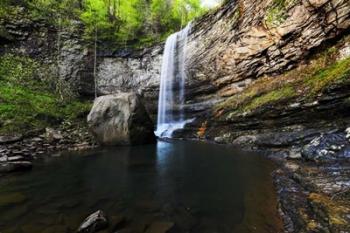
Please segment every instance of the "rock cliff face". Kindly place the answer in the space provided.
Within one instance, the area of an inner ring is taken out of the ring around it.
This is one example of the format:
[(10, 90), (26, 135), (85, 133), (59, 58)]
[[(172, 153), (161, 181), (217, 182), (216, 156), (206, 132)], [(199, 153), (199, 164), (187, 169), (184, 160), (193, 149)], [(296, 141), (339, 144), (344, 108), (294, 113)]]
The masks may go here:
[(240, 90), (242, 86), (241, 81), (250, 78), (255, 79), (266, 74), (279, 73), (295, 66), (296, 62), (306, 57), (311, 50), (318, 47), (324, 42), (339, 35), (349, 28), (350, 23), (349, 14), (350, 10), (348, 1), (313, 0), (309, 1), (294, 0), (272, 1), (261, 0), (257, 1), (241, 1), (232, 1), (216, 12), (198, 21), (194, 28), (190, 50), (189, 66), (191, 75), (194, 80), (207, 80), (218, 89), (220, 96), (229, 96)]
[[(349, 32), (350, 24), (350, 2), (345, 0), (297, 0), (269, 1), (265, 0), (251, 1), (241, 0), (237, 1), (230, 1), (214, 12), (209, 13), (199, 20), (194, 22), (188, 44), (188, 56), (187, 60), (188, 76), (188, 81), (186, 85), (186, 111), (189, 119), (195, 117), (199, 120), (189, 127), (185, 137), (197, 137), (196, 132), (209, 117), (211, 122), (216, 121), (215, 112), (220, 105), (228, 99), (235, 98), (264, 77), (279, 78), (281, 74), (301, 66), (301, 64), (310, 61), (312, 56), (336, 43), (342, 37)], [(156, 96), (158, 89), (161, 60), (161, 51), (157, 48), (149, 50), (137, 55), (104, 58), (100, 64), (98, 78), (100, 93), (109, 94), (117, 90), (132, 90), (144, 93), (144, 100), (147, 104), (148, 111), (155, 117)], [(345, 42), (337, 47), (340, 51), (338, 59), (348, 57), (348, 47)], [(224, 131), (208, 134), (212, 139), (225, 134)], [(225, 107), (221, 109), (225, 113), (236, 111), (235, 107)], [(241, 121), (245, 121), (240, 114)], [(226, 121), (221, 119), (220, 124)]]
[[(277, 76), (276, 74), (282, 73), (295, 67), (303, 60), (307, 60), (309, 55), (314, 53), (316, 49), (328, 41), (346, 33), (350, 25), (350, 1), (315, 1), (285, 0), (281, 1), (242, 1), (231, 1), (221, 8), (215, 14), (209, 14), (194, 24), (193, 32), (189, 43), (190, 51), (188, 61), (188, 67), (190, 75), (189, 85), (189, 103), (194, 102), (198, 103), (209, 100), (222, 100), (240, 93), (255, 80), (265, 76)], [(197, 89), (198, 85), (202, 87)]]
[(163, 47), (162, 45), (149, 48), (144, 50), (136, 51), (126, 54), (121, 54), (113, 56), (103, 56), (99, 57), (98, 71), (97, 74), (97, 90), (100, 95), (112, 94), (121, 91), (134, 91), (143, 97), (143, 101), (151, 117), (155, 120), (157, 112), (158, 93), (159, 91), (161, 67)]
[[(349, 116), (348, 91), (349, 69), (348, 52), (350, 38), (346, 36), (350, 27), (350, 1), (290, 1), (244, 1), (230, 2), (213, 14), (209, 14), (195, 24), (189, 46), (191, 52), (188, 61), (188, 68), (190, 73), (188, 103), (190, 108), (206, 101), (211, 105), (197, 116), (197, 121), (187, 128), (186, 137), (205, 138), (227, 143), (250, 144), (255, 146), (272, 145), (279, 146), (289, 144), (285, 142), (272, 143), (268, 136), (277, 132), (294, 132), (301, 128), (321, 128), (330, 123), (345, 125)], [(198, 134), (199, 129), (206, 129), (205, 133)]]
[(9, 14), (5, 17), (0, 19), (0, 55), (7, 53), (31, 57), (40, 62), (43, 69), (43, 78), (52, 77), (58, 77), (58, 72), (60, 78), (58, 82), (66, 92), (77, 94), (82, 85), (81, 84), (83, 77), (88, 58), (88, 49), (87, 45), (82, 38), (81, 23), (77, 21), (72, 21), (70, 29), (59, 30), (43, 21), (35, 21), (29, 17), (25, 9), (23, 7), (20, 11), (13, 15)]

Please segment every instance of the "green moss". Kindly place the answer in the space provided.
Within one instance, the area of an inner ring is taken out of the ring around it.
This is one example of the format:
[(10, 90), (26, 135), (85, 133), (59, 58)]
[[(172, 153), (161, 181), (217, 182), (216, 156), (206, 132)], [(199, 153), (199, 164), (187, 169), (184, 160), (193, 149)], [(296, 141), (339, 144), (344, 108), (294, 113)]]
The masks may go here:
[(294, 88), (290, 86), (287, 86), (277, 90), (274, 90), (261, 96), (254, 98), (249, 104), (244, 107), (244, 111), (251, 111), (268, 104), (270, 104), (284, 100), (289, 99), (295, 96), (295, 92)]
[(288, 17), (287, 13), (288, 8), (292, 5), (296, 3), (297, 0), (273, 0), (266, 12), (265, 18), (265, 22), (268, 27), (276, 27), (282, 24), (287, 18)]
[(234, 109), (238, 113), (244, 111), (252, 110), (269, 103), (273, 102), (294, 96), (295, 92), (294, 87), (291, 85), (282, 83), (274, 83), (275, 80), (267, 78), (267, 79), (261, 78), (263, 79), (258, 80), (252, 85), (246, 89), (242, 92), (229, 98), (224, 102), (215, 107), (215, 112), (219, 111), (223, 109)]
[(35, 71), (39, 70), (40, 64), (28, 57), (24, 56), (18, 56), (11, 54), (6, 54), (0, 58), (0, 81), (6, 81), (14, 84), (19, 83), (23, 85), (27, 84), (32, 85), (36, 82), (37, 77), (35, 77)]
[(92, 104), (88, 101), (68, 100), (62, 101), (58, 94), (57, 95), (48, 82), (39, 78), (38, 73), (39, 64), (35, 61), (27, 57), (20, 57), (12, 55), (6, 55), (0, 58), (0, 134), (5, 134), (22, 133), (32, 129), (46, 127), (56, 125), (63, 120), (67, 120), (76, 121), (84, 118)]
[(341, 81), (349, 80), (350, 78), (350, 58), (347, 58), (347, 59), (339, 61), (333, 64), (328, 67), (318, 70), (320, 71), (315, 72), (315, 74), (309, 78), (305, 79), (304, 83), (306, 87), (309, 91), (309, 95), (313, 96), (316, 95), (327, 87), (333, 83)]

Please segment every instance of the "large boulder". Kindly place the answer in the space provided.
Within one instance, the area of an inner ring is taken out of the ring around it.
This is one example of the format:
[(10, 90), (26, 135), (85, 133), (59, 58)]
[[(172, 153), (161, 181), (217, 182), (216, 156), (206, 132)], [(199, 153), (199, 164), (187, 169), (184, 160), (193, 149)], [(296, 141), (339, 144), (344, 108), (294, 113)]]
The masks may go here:
[(118, 93), (116, 94), (103, 96), (96, 99), (87, 120), (91, 131), (100, 143), (104, 145), (134, 145), (151, 143), (155, 141), (154, 126), (151, 120), (139, 98), (138, 95), (132, 92), (126, 93)]

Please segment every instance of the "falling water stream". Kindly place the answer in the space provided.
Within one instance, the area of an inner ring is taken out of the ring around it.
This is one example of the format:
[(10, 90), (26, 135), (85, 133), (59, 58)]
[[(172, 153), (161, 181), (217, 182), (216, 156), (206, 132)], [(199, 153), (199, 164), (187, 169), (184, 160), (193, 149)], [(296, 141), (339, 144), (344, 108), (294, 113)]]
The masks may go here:
[(166, 42), (164, 52), (161, 72), (160, 91), (158, 107), (158, 114), (156, 135), (159, 137), (171, 137), (173, 132), (177, 129), (181, 129), (190, 120), (186, 120), (184, 115), (185, 93), (186, 71), (186, 59), (187, 49), (186, 47), (189, 33), (191, 29), (191, 24), (188, 24), (184, 29), (169, 36)]

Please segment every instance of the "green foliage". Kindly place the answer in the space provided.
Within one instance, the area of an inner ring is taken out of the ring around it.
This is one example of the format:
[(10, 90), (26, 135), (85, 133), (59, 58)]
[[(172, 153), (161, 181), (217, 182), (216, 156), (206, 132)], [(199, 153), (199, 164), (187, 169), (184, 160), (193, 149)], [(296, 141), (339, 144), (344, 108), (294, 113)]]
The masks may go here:
[(277, 7), (273, 8), (272, 8), (267, 12), (266, 17), (266, 22), (268, 25), (269, 26), (278, 26), (284, 22), (286, 18), (283, 11), (283, 8)]
[(55, 0), (26, 0), (27, 4), (27, 8), (29, 10), (31, 17), (35, 20), (43, 20), (52, 24), (59, 28), (66, 27), (71, 27), (71, 20), (78, 20), (81, 13), (81, 10), (79, 6), (79, 1), (75, 0), (59, 0), (61, 1)]
[(105, 2), (103, 1), (86, 0), (85, 3), (85, 10), (82, 12), (81, 17), (82, 21), (85, 23), (86, 27), (86, 34), (90, 36), (95, 32), (95, 28), (98, 28), (99, 30), (103, 30), (109, 27), (109, 25), (106, 20), (108, 11), (107, 13)]
[(169, 1), (157, 0), (153, 0), (151, 6), (151, 17), (154, 22), (159, 24), (158, 26), (165, 29), (172, 29), (176, 31), (183, 27), (190, 21), (196, 17), (204, 13), (204, 9), (200, 5), (200, 1), (194, 0), (175, 0), (169, 3)]
[(36, 128), (41, 128), (57, 124), (64, 120), (70, 120), (75, 121), (89, 111), (91, 107), (91, 103), (87, 102), (72, 101), (67, 103), (62, 103), (58, 97), (58, 96), (46, 91), (42, 91), (35, 87), (36, 91), (17, 85), (10, 85), (1, 81), (0, 82), (0, 122), (2, 125), (0, 128), (0, 133), (23, 132)]
[(95, 29), (98, 28), (98, 35), (99, 39), (110, 41), (119, 42), (119, 44), (147, 44), (153, 41), (159, 41), (169, 34), (180, 29), (190, 21), (204, 13), (205, 10), (200, 6), (200, 0), (174, 0), (170, 1), (158, 0), (130, 0), (126, 1), (118, 0), (85, 0), (83, 4), (83, 9), (81, 17), (86, 26), (86, 35), (90, 38), (94, 37)]
[(46, 82), (39, 79), (38, 70), (39, 64), (35, 61), (27, 57), (22, 57), (11, 55), (6, 55), (0, 58), (0, 133), (9, 133), (24, 132), (36, 128), (41, 128), (53, 125), (58, 123), (64, 119), (68, 119), (73, 121), (84, 115), (84, 113), (88, 112), (91, 106), (90, 102), (71, 101), (67, 102), (63, 102), (55, 92), (50, 88)]
[(95, 39), (95, 30), (97, 29), (97, 36), (99, 41), (106, 42), (111, 42), (120, 46), (131, 45), (142, 45), (143, 43), (150, 44), (161, 40), (171, 33), (177, 31), (186, 25), (190, 21), (204, 13), (206, 9), (201, 8), (200, 0), (0, 0), (0, 17), (5, 17), (12, 14), (16, 15), (16, 11), (23, 7), (33, 20), (43, 20), (52, 24), (59, 28), (66, 27), (71, 27), (71, 20), (81, 20), (84, 22), (84, 26), (86, 38), (92, 41)]

